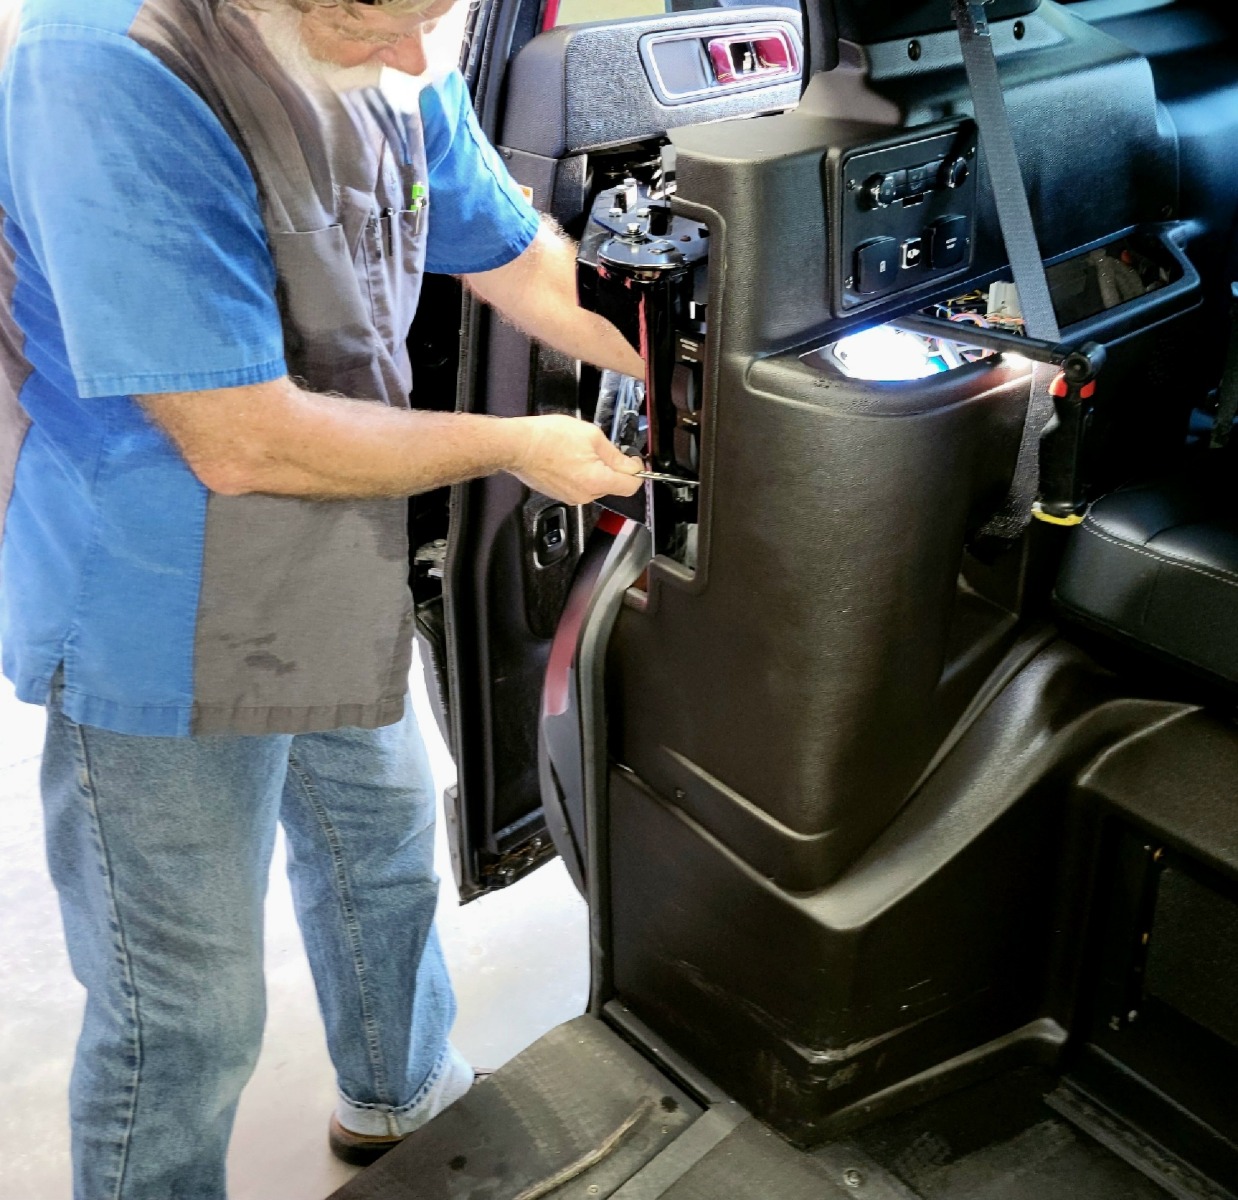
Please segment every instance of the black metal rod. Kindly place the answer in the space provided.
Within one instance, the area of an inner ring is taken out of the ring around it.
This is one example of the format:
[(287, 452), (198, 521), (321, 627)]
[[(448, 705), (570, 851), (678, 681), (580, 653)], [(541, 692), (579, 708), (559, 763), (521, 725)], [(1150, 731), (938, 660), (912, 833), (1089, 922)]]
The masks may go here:
[(995, 351), (1017, 353), (1030, 360), (1060, 366), (1072, 352), (1072, 348), (976, 325), (970, 322), (955, 322), (911, 313), (890, 323), (896, 327), (914, 333)]

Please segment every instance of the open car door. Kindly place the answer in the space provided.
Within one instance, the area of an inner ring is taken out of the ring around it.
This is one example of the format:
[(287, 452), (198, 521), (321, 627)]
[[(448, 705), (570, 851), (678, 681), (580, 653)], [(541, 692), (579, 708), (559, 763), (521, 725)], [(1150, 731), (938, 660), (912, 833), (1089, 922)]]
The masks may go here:
[[(511, 476), (500, 475), (416, 500), (412, 509), (413, 579), (423, 656), (432, 666), (431, 693), (439, 698), (460, 778), (446, 805), (457, 880), (463, 900), (509, 884), (562, 848), (579, 883), (581, 850), (561, 812), (543, 813), (542, 779), (554, 777), (539, 761), (539, 725), (552, 644), (586, 549), (595, 536), (599, 514), (532, 494)], [(540, 209), (577, 239), (585, 233), (598, 194), (639, 170), (641, 196), (656, 184), (668, 128), (726, 117), (786, 109), (799, 101), (803, 49), (798, 9), (759, 7), (708, 9), (566, 26), (570, 0), (546, 10), (534, 0), (479, 5), (469, 37), (466, 70), (481, 120), (513, 175)], [(430, 278), (413, 334), (418, 403), (504, 417), (559, 412), (595, 417), (599, 374), (531, 341), (465, 297), (455, 280)], [(463, 337), (454, 351), (463, 306)]]

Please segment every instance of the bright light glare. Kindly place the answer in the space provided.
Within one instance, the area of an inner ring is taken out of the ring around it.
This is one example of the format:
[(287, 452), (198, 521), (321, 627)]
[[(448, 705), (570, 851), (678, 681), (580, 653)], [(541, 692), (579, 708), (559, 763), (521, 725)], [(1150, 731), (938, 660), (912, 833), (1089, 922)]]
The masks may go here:
[(946, 366), (921, 336), (886, 325), (882, 325), (847, 337), (839, 341), (834, 348), (834, 357), (849, 376), (864, 380), (889, 382), (922, 379), (943, 371)]

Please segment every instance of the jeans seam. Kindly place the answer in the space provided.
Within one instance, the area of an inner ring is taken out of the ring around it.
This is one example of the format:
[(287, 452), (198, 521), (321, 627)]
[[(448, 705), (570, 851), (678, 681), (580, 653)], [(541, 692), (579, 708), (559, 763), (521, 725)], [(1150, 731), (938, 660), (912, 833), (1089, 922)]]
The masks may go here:
[(450, 1045), (445, 1047), (431, 1072), (416, 1094), (407, 1104), (399, 1106), (383, 1103), (368, 1103), (354, 1100), (341, 1087), (340, 1094), (350, 1107), (365, 1111), (380, 1112), (393, 1117), (399, 1117), (415, 1110), (422, 1104), (446, 1071), (451, 1052)]
[(303, 768), (294, 754), (290, 753), (288, 762), (289, 770), (296, 778), (323, 833), (331, 859), (333, 884), (344, 918), (344, 924), (358, 986), (363, 1026), (366, 1040), (367, 1054), (374, 1077), (375, 1090), (379, 1095), (390, 1096), (386, 1066), (383, 1059), (377, 1023), (374, 1018), (367, 972), (360, 940), (360, 924), (352, 898), (351, 889), (338, 832), (332, 823), (308, 773)]
[(121, 972), (121, 991), (129, 1008), (134, 1054), (134, 1065), (129, 1086), (130, 1096), (128, 1110), (123, 1117), (123, 1133), (120, 1144), (120, 1158), (115, 1187), (112, 1192), (113, 1200), (120, 1200), (126, 1172), (140, 1089), (143, 1048), (140, 1009), (130, 956), (118, 907), (116, 902), (111, 863), (98, 811), (98, 798), (88, 749), (81, 725), (70, 721), (78, 753), (80, 770), (79, 785), (85, 798), (91, 830), (99, 855), (99, 863), (107, 898), (110, 922), (114, 930), (113, 945)]

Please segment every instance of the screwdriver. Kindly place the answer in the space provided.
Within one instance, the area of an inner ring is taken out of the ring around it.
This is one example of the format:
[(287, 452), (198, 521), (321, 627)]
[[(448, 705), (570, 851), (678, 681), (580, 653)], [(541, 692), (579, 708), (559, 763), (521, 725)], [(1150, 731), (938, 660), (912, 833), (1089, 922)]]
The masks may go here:
[(698, 487), (700, 481), (668, 474), (650, 471), (642, 471), (635, 473), (637, 477), (657, 482), (662, 482), (675, 486)]

